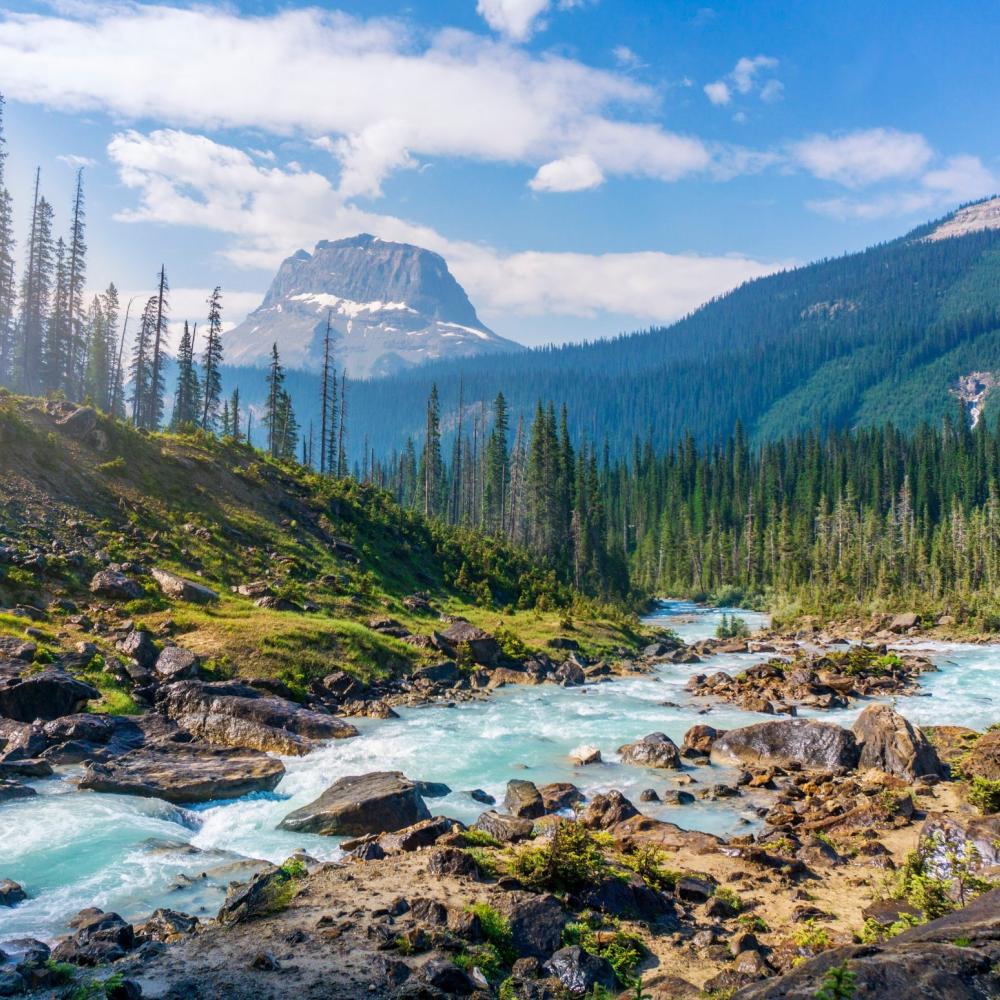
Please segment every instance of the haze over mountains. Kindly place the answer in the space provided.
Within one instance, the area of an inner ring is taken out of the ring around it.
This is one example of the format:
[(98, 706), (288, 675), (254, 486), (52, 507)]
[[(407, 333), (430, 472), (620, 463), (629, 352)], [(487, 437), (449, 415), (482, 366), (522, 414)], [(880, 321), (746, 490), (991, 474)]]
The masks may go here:
[(477, 312), (439, 254), (411, 245), (386, 241), (365, 233), (351, 238), (318, 242), (312, 254), (301, 249), (283, 262), (261, 306), (227, 336), (228, 360), (236, 364), (266, 364), (275, 342), (286, 367), (320, 371), (323, 363), (325, 332), (329, 317), (334, 363), (357, 377), (388, 375), (429, 360), (522, 350), (521, 346), (497, 335), (479, 320)]

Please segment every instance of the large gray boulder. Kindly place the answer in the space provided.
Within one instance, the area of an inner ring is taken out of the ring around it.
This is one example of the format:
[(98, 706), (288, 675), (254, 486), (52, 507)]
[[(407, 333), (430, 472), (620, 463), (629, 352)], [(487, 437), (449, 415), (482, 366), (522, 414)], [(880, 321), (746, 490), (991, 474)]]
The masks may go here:
[(853, 725), (852, 731), (861, 748), (858, 766), (863, 769), (874, 768), (895, 776), (909, 780), (925, 775), (941, 775), (943, 769), (935, 749), (922, 733), (888, 705), (876, 703), (865, 708)]
[(175, 599), (199, 604), (216, 603), (219, 599), (218, 593), (205, 585), (184, 578), (161, 568), (152, 568), (151, 574), (164, 594)]
[(193, 652), (183, 647), (177, 646), (167, 646), (161, 651), (156, 659), (154, 667), (157, 676), (163, 683), (169, 683), (195, 679), (200, 675), (200, 658)]
[(397, 771), (348, 776), (337, 780), (319, 798), (289, 814), (280, 824), (281, 829), (332, 836), (359, 836), (397, 831), (430, 817), (430, 813), (420, 795), (416, 784)]
[(521, 779), (513, 779), (508, 782), (505, 795), (504, 805), (508, 813), (514, 816), (529, 819), (541, 817), (546, 811), (545, 803), (541, 794), (533, 782)]
[(467, 622), (459, 622), (451, 625), (447, 630), (434, 634), (433, 638), (437, 647), (453, 658), (458, 659), (462, 651), (467, 649), (474, 663), (493, 668), (497, 664), (502, 654), (499, 644), (493, 636), (481, 629)]
[(138, 583), (119, 571), (107, 569), (97, 572), (93, 577), (90, 584), (90, 591), (98, 596), (114, 600), (129, 601), (143, 597), (143, 589)]
[(812, 1000), (819, 996), (830, 969), (845, 965), (854, 977), (853, 997), (891, 1000), (994, 1000), (1000, 993), (1000, 888), (980, 896), (962, 909), (924, 925), (913, 928), (879, 945), (848, 946), (827, 951), (798, 965), (785, 975), (746, 986), (735, 993), (733, 1000)]
[(101, 792), (159, 798), (175, 803), (193, 803), (238, 798), (253, 792), (274, 790), (286, 771), (281, 761), (255, 749), (215, 747), (197, 743), (164, 742), (140, 747), (107, 764), (94, 763), (89, 765), (79, 783), (79, 788)]
[(92, 686), (75, 678), (60, 669), (48, 668), (36, 673), (27, 673), (28, 664), (20, 661), (12, 661), (0, 668), (0, 716), (26, 723), (39, 719), (48, 720), (79, 712), (85, 708), (88, 700), (100, 698), (100, 692)]
[(614, 989), (616, 982), (614, 970), (607, 960), (585, 951), (580, 947), (575, 945), (562, 948), (555, 952), (543, 966), (543, 970), (546, 974), (559, 980), (563, 987), (573, 996), (583, 996), (592, 992), (596, 986), (609, 991)]
[(489, 902), (508, 922), (511, 930), (513, 946), (520, 955), (545, 960), (560, 946), (563, 930), (567, 922), (567, 915), (556, 897), (547, 893), (538, 894), (520, 890), (495, 892), (490, 895)]
[(220, 746), (245, 747), (291, 755), (303, 755), (315, 748), (317, 742), (355, 736), (359, 732), (354, 726), (335, 716), (307, 709), (288, 699), (264, 694), (254, 688), (236, 681), (218, 682), (180, 681), (163, 689), (159, 703), (162, 711), (182, 728), (201, 739)]
[(681, 767), (680, 751), (674, 742), (664, 733), (657, 732), (648, 735), (637, 741), (618, 748), (622, 763), (639, 766), (667, 769), (677, 769)]
[(851, 731), (834, 724), (807, 719), (792, 718), (765, 722), (728, 731), (712, 744), (711, 757), (713, 763), (726, 765), (763, 766), (773, 765), (784, 766), (797, 764), (805, 768), (825, 770), (856, 767), (860, 753), (855, 737)]

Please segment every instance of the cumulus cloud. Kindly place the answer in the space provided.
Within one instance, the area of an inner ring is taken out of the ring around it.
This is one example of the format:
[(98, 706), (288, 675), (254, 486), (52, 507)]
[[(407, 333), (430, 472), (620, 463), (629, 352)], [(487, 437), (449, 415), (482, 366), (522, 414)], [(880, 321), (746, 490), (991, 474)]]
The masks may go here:
[(808, 202), (808, 207), (820, 214), (843, 220), (871, 221), (887, 217), (944, 211), (964, 202), (971, 201), (994, 194), (1000, 189), (1000, 175), (990, 170), (977, 156), (958, 155), (947, 158), (940, 166), (926, 171), (918, 180), (915, 186), (902, 190), (883, 192), (870, 197), (856, 197), (844, 196)]
[(552, 314), (587, 317), (610, 311), (660, 323), (673, 320), (713, 296), (776, 266), (738, 255), (708, 256), (651, 252), (591, 255), (574, 253), (502, 252), (484, 245), (446, 238), (431, 228), (389, 215), (365, 211), (347, 201), (329, 180), (318, 173), (257, 163), (245, 152), (184, 131), (160, 129), (148, 135), (132, 130), (115, 136), (107, 150), (124, 183), (136, 191), (139, 204), (117, 216), (120, 220), (202, 227), (231, 237), (226, 257), (240, 266), (273, 269), (280, 260), (299, 247), (311, 248), (319, 238), (339, 238), (366, 231), (388, 239), (413, 243), (440, 252), (487, 318), (513, 314), (533, 316)]
[(57, 156), (57, 160), (75, 169), (94, 166), (96, 162), (93, 158), (78, 154), (62, 154)]
[[(501, 41), (449, 28), (428, 35), (400, 20), (362, 19), (314, 8), (284, 10), (264, 16), (241, 16), (231, 8), (120, 2), (80, 6), (49, 15), (9, 12), (0, 16), (0, 56), (5, 94), (12, 99), (74, 112), (103, 111), (125, 121), (149, 119), (175, 127), (203, 129), (251, 128), (265, 133), (323, 139), (341, 167), (343, 193), (377, 195), (387, 174), (433, 156), (538, 166), (567, 156), (587, 154), (604, 174), (621, 173), (670, 180), (707, 168), (711, 155), (699, 139), (674, 135), (649, 119), (659, 107), (660, 94), (625, 74), (595, 68), (568, 57), (531, 53)], [(490, 11), (504, 11), (511, 31), (528, 30), (527, 12), (545, 7), (539, 0), (490, 0)], [(606, 139), (616, 135), (629, 137), (625, 149)]]
[(600, 168), (591, 157), (585, 154), (564, 157), (541, 166), (529, 184), (532, 189), (538, 191), (566, 192), (585, 190), (598, 187), (604, 179)]
[(762, 82), (760, 76), (767, 76), (777, 69), (779, 63), (776, 58), (764, 55), (752, 57), (743, 57), (738, 60), (732, 71), (722, 78), (705, 85), (703, 89), (710, 102), (715, 105), (722, 106), (731, 103), (734, 92), (741, 95), (748, 95), (756, 91), (761, 100), (772, 103), (782, 97), (784, 88), (780, 80), (771, 75)]
[(926, 166), (935, 154), (923, 135), (886, 128), (873, 128), (836, 136), (819, 134), (792, 145), (791, 152), (793, 159), (817, 178), (834, 181), (848, 187), (858, 187), (885, 180), (913, 176)]
[(549, 8), (549, 0), (478, 0), (476, 9), (491, 29), (516, 41), (526, 40), (535, 30), (539, 16)]

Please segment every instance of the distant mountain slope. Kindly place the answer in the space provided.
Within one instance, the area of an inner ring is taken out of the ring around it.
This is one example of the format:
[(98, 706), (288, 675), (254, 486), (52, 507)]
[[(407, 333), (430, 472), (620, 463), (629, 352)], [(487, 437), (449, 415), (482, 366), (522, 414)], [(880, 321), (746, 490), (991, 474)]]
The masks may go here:
[(326, 322), (330, 318), (335, 364), (358, 376), (390, 374), (433, 359), (522, 350), (522, 346), (501, 338), (481, 323), (472, 304), (439, 255), (411, 245), (388, 242), (364, 233), (353, 238), (318, 242), (312, 254), (301, 249), (282, 264), (261, 306), (226, 336), (226, 354), (231, 363), (265, 365), (275, 342), (286, 366), (317, 370), (322, 366)]
[[(738, 419), (757, 440), (802, 430), (893, 422), (907, 429), (956, 411), (958, 380), (973, 373), (1000, 372), (1000, 198), (960, 210), (884, 245), (755, 280), (709, 303), (674, 325), (594, 343), (429, 364), (390, 378), (361, 382), (349, 387), (350, 443), (359, 456), (364, 440), (380, 454), (388, 454), (422, 433), (425, 401), (433, 381), (440, 389), (444, 428), (454, 427), (460, 378), (467, 406), (491, 401), (499, 390), (507, 396), (516, 426), (518, 413), (530, 415), (538, 398), (568, 404), (574, 433), (607, 442), (613, 455), (630, 451), (636, 438), (663, 449), (689, 432), (701, 443), (720, 440), (731, 432)], [(309, 376), (296, 376), (292, 389), (301, 420), (308, 420), (317, 391)], [(986, 393), (985, 418), (997, 403)], [(245, 372), (238, 380), (258, 378)]]

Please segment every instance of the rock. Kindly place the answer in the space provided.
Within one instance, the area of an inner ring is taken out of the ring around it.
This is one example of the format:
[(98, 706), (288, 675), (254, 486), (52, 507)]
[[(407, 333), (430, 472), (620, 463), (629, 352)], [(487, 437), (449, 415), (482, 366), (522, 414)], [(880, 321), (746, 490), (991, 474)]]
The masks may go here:
[(57, 744), (72, 740), (101, 745), (107, 744), (112, 738), (115, 732), (115, 723), (105, 715), (89, 713), (79, 713), (61, 717), (46, 723), (42, 728), (45, 737), (52, 743)]
[(452, 832), (457, 822), (447, 817), (437, 816), (417, 823), (392, 833), (383, 834), (377, 842), (386, 854), (410, 852), (432, 845), (441, 837)]
[(531, 819), (540, 817), (545, 814), (546, 810), (542, 796), (533, 782), (519, 779), (514, 779), (508, 782), (504, 802), (504, 806), (508, 813), (514, 816)]
[(475, 879), (479, 878), (479, 870), (473, 857), (458, 848), (446, 847), (433, 852), (428, 863), (428, 869), (431, 874), (438, 876), (466, 877)]
[(551, 893), (535, 894), (520, 890), (495, 892), (490, 895), (489, 902), (510, 924), (513, 946), (520, 955), (546, 960), (560, 945), (562, 932), (568, 919), (558, 900)]
[(28, 898), (21, 885), (11, 880), (5, 879), (0, 879), (0, 907), (12, 907)]
[(985, 733), (976, 741), (971, 750), (962, 760), (962, 773), (970, 778), (977, 777), (992, 781), (1000, 781), (1000, 730), (993, 730)]
[(273, 790), (285, 774), (284, 766), (280, 761), (254, 749), (223, 748), (194, 743), (166, 742), (144, 746), (129, 752), (107, 764), (92, 763), (86, 768), (78, 787), (99, 792), (125, 794), (159, 798), (175, 803), (189, 803), (238, 798), (253, 792)]
[(23, 785), (16, 781), (4, 777), (0, 777), (0, 804), (18, 799), (33, 797), (37, 794), (34, 788)]
[(690, 876), (686, 876), (677, 880), (674, 891), (678, 899), (695, 903), (705, 903), (713, 897), (715, 892), (715, 884), (705, 879)]
[(426, 983), (450, 997), (459, 996), (468, 996), (477, 991), (477, 985), (471, 977), (449, 959), (432, 959), (426, 963), (421, 971), (421, 976)]
[(988, 1000), (1000, 994), (1000, 973), (995, 964), (1000, 948), (1000, 890), (993, 890), (973, 900), (964, 908), (921, 926), (915, 927), (877, 946), (865, 945), (836, 948), (802, 962), (785, 975), (743, 987), (735, 995), (733, 1000), (810, 1000), (819, 995), (831, 967), (846, 965), (854, 976), (853, 996), (859, 998), (898, 998), (904, 1000)]
[(708, 756), (716, 740), (725, 735), (725, 731), (716, 729), (710, 726), (698, 724), (688, 729), (683, 738), (681, 750), (681, 754), (686, 757), (695, 756)]
[(90, 406), (78, 406), (65, 415), (55, 420), (56, 426), (64, 433), (77, 440), (82, 440), (88, 437), (94, 430), (97, 424), (97, 414), (94, 408)]
[(852, 732), (834, 724), (796, 718), (770, 721), (729, 731), (712, 745), (711, 761), (716, 764), (779, 765), (797, 764), (806, 768), (827, 770), (842, 767), (852, 768), (856, 766), (859, 754), (856, 741)]
[(581, 822), (589, 828), (605, 830), (640, 813), (634, 806), (620, 791), (614, 789), (606, 793), (602, 793), (594, 796), (581, 816)]
[(179, 646), (167, 646), (160, 653), (155, 662), (154, 668), (157, 675), (163, 683), (170, 683), (195, 679), (200, 675), (200, 658), (191, 651)]
[(681, 766), (680, 753), (675, 743), (663, 733), (656, 732), (648, 735), (641, 740), (619, 747), (618, 751), (624, 764), (669, 769), (676, 769)]
[(434, 639), (439, 648), (453, 659), (460, 659), (463, 651), (467, 650), (473, 662), (488, 667), (496, 667), (501, 657), (502, 651), (498, 642), (493, 636), (481, 629), (466, 622), (459, 622), (452, 625), (445, 631), (434, 634)]
[(932, 812), (927, 815), (920, 832), (921, 843), (930, 840), (941, 848), (935, 853), (935, 866), (945, 871), (949, 865), (947, 854), (949, 850), (960, 859), (969, 859), (971, 847), (977, 856), (977, 862), (972, 867), (982, 871), (1000, 864), (1000, 812), (986, 816), (950, 815)]
[(695, 795), (689, 792), (679, 789), (674, 789), (663, 792), (662, 801), (666, 804), (681, 806), (693, 804), (696, 800)]
[(249, 964), (250, 968), (261, 971), (276, 971), (280, 969), (280, 963), (271, 952), (265, 951), (261, 951), (256, 954)]
[(37, 719), (50, 720), (82, 711), (89, 700), (100, 698), (100, 692), (95, 688), (58, 669), (47, 668), (37, 673), (25, 674), (20, 670), (28, 665), (20, 662), (15, 669), (0, 670), (0, 716), (26, 723), (32, 722)]
[(95, 907), (82, 911), (68, 923), (75, 933), (61, 942), (51, 952), (52, 961), (65, 962), (86, 966), (101, 965), (121, 958), (135, 946), (134, 929), (116, 913), (106, 913)]
[(553, 679), (563, 687), (580, 686), (584, 685), (586, 681), (586, 676), (582, 667), (572, 660), (567, 660), (557, 669), (553, 675)]
[(908, 781), (927, 774), (942, 775), (942, 767), (935, 750), (923, 734), (889, 706), (884, 704), (873, 704), (865, 708), (853, 725), (852, 731), (861, 748), (858, 764), (859, 769), (874, 768)]
[(888, 625), (889, 631), (899, 634), (917, 626), (919, 619), (917, 614), (910, 612), (896, 615)]
[(474, 824), (474, 828), (485, 832), (501, 843), (511, 843), (529, 838), (532, 834), (534, 825), (531, 820), (503, 814), (491, 810), (481, 814)]
[(347, 700), (353, 700), (365, 698), (369, 692), (369, 688), (367, 684), (350, 674), (342, 670), (337, 670), (325, 676), (321, 684), (328, 692), (337, 698)]
[(96, 573), (90, 582), (90, 591), (98, 596), (107, 598), (112, 600), (127, 601), (137, 600), (143, 596), (143, 589), (138, 583), (118, 571), (107, 569)]
[(604, 959), (593, 955), (575, 945), (562, 948), (555, 952), (543, 966), (543, 970), (549, 975), (558, 979), (563, 986), (571, 995), (580, 996), (591, 993), (596, 985), (610, 991), (615, 987), (616, 981), (613, 967)]
[(282, 829), (332, 836), (342, 835), (358, 836), (370, 833), (394, 832), (423, 820), (430, 819), (430, 814), (415, 785), (400, 772), (375, 772), (367, 774), (344, 777), (335, 782), (318, 798), (308, 805), (294, 811), (284, 818), (279, 825)]
[(289, 886), (289, 875), (280, 868), (275, 867), (256, 874), (246, 883), (232, 883), (216, 918), (221, 925), (233, 925), (257, 918), (273, 912), (280, 901), (287, 899), (295, 887)]
[(591, 910), (599, 911), (616, 917), (654, 921), (674, 910), (673, 902), (663, 894), (650, 888), (636, 875), (627, 880), (622, 877), (613, 876), (603, 879), (600, 884), (579, 894), (574, 903)]
[(600, 749), (586, 744), (576, 748), (570, 752), (569, 757), (572, 762), (580, 766), (584, 766), (601, 763), (602, 759)]
[(661, 800), (659, 795), (654, 788), (643, 789), (639, 796), (640, 802), (646, 803), (655, 802), (660, 802)]
[(465, 792), (470, 798), (482, 804), (491, 805), (495, 804), (496, 801), (494, 797), (485, 791), (477, 788)]
[(414, 680), (423, 681), (437, 685), (448, 687), (458, 683), (462, 676), (455, 661), (448, 660), (428, 666), (414, 672), (412, 676)]
[(571, 808), (583, 801), (584, 796), (576, 786), (570, 783), (562, 782), (558, 782), (545, 785), (538, 789), (544, 804), (545, 813), (552, 813)]
[(159, 652), (152, 635), (149, 631), (132, 629), (125, 638), (115, 645), (118, 650), (135, 661), (142, 667), (148, 670), (152, 670), (156, 663)]
[(142, 925), (136, 928), (136, 933), (143, 938), (160, 941), (167, 941), (176, 937), (193, 933), (199, 925), (199, 918), (181, 912), (166, 908), (158, 908)]
[(199, 604), (216, 603), (219, 599), (218, 593), (205, 585), (189, 580), (161, 568), (155, 567), (151, 569), (151, 574), (165, 595), (174, 599)]
[(259, 690), (237, 681), (206, 683), (195, 680), (172, 684), (163, 691), (160, 702), (161, 710), (183, 728), (200, 738), (219, 746), (246, 747), (292, 755), (303, 755), (313, 749), (319, 741), (357, 736), (358, 729), (336, 716), (303, 708), (296, 703), (281, 697), (264, 695)]

